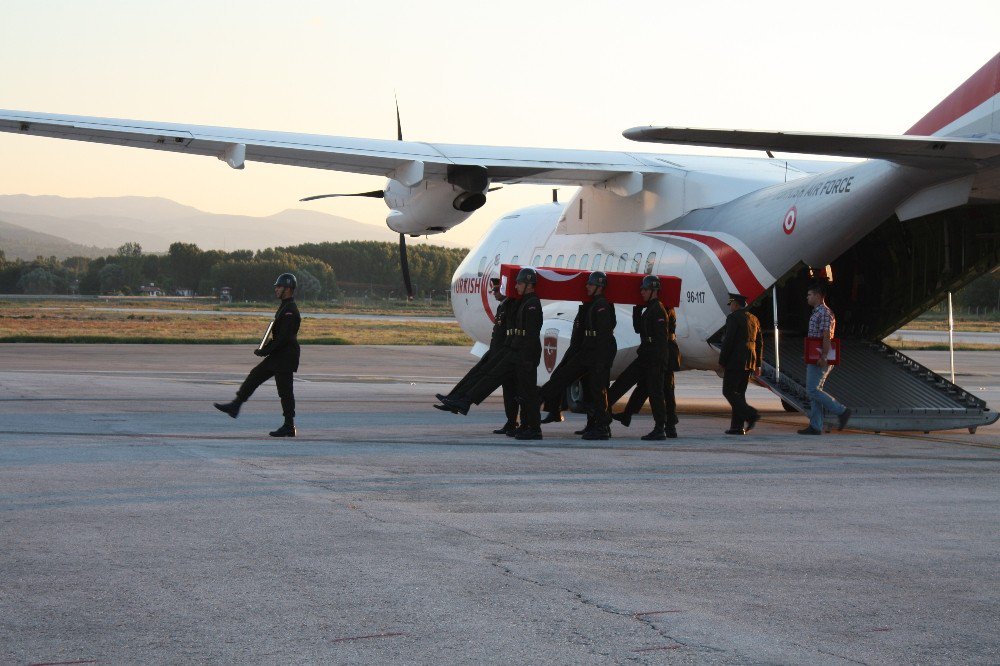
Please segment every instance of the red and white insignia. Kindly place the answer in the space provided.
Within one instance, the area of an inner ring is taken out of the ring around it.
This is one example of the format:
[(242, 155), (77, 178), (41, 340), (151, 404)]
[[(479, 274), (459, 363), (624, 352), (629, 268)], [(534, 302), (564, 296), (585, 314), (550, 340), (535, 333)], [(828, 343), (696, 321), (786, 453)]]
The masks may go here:
[(550, 373), (555, 369), (558, 347), (558, 329), (549, 329), (545, 331), (543, 343), (543, 357), (546, 369)]

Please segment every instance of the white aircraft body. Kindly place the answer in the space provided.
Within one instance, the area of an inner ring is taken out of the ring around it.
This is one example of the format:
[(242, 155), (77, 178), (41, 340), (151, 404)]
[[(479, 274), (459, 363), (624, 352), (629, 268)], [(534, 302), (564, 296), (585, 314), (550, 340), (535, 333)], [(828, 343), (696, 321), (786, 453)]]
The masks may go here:
[[(455, 316), (481, 353), (489, 339), (496, 303), (488, 293), (488, 278), (497, 274), (501, 263), (673, 275), (683, 280), (676, 329), (685, 369), (716, 370), (718, 353), (713, 344), (725, 322), (730, 291), (761, 302), (775, 285), (790, 284), (804, 270), (832, 265), (840, 300), (833, 299), (842, 331), (876, 340), (938, 301), (946, 293), (1000, 263), (1000, 133), (1000, 53), (902, 136), (840, 135), (658, 127), (632, 128), (624, 136), (639, 141), (750, 149), (866, 159), (849, 163), (820, 161), (438, 144), (311, 135), (0, 110), (0, 131), (212, 156), (237, 169), (255, 161), (383, 176), (389, 179), (382, 196), (390, 210), (386, 224), (403, 236), (442, 233), (465, 220), (484, 203), (491, 186), (521, 183), (580, 186), (571, 200), (522, 209), (498, 219), (458, 268), (452, 283)], [(544, 307), (547, 354), (538, 371), (543, 383), (568, 342), (577, 302), (548, 302)], [(628, 363), (638, 342), (627, 311), (620, 311), (616, 334), (620, 348), (614, 372)], [(782, 324), (796, 313), (786, 303), (802, 304), (805, 289), (783, 295)]]

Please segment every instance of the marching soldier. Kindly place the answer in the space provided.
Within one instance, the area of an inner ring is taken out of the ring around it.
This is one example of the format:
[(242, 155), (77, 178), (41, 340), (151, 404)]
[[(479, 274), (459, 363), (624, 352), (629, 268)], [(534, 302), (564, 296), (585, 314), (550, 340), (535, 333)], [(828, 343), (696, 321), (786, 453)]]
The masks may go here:
[(462, 395), (444, 396), (442, 404), (453, 411), (466, 414), (472, 404), (479, 404), (507, 379), (513, 379), (516, 384), (516, 391), (520, 404), (522, 424), (515, 437), (522, 440), (542, 439), (540, 420), (538, 388), (536, 382), (538, 364), (541, 358), (542, 349), (540, 336), (543, 321), (541, 303), (535, 292), (537, 277), (535, 269), (525, 267), (520, 270), (516, 278), (516, 289), (521, 298), (507, 336), (504, 353), (494, 362), (479, 381)]
[[(492, 364), (502, 355), (507, 337), (507, 331), (518, 304), (518, 300), (506, 298), (500, 291), (501, 282), (499, 278), (491, 278), (491, 290), (494, 296), (499, 302), (497, 309), (489, 348), (477, 364), (472, 367), (447, 395), (435, 394), (438, 400), (443, 401), (447, 398), (454, 398), (462, 395), (479, 381)], [(503, 394), (506, 422), (501, 428), (494, 430), (494, 434), (504, 434), (513, 438), (518, 427), (518, 404), (515, 393), (515, 384), (508, 380), (503, 383)], [(442, 404), (434, 407), (446, 411), (454, 411)]]
[(677, 421), (673, 371), (680, 368), (680, 357), (675, 335), (676, 317), (672, 308), (668, 311), (659, 300), (660, 282), (658, 276), (648, 275), (641, 282), (640, 293), (646, 304), (633, 307), (633, 327), (640, 337), (640, 344), (637, 357), (618, 378), (609, 390), (609, 401), (613, 404), (635, 384), (635, 389), (624, 412), (612, 416), (627, 426), (633, 413), (637, 413), (648, 396), (655, 423), (654, 429), (640, 439), (648, 441), (664, 440), (677, 437), (676, 426)]
[(751, 374), (759, 374), (762, 360), (762, 334), (759, 320), (746, 309), (747, 299), (739, 294), (730, 294), (728, 305), (731, 311), (727, 318), (718, 364), (724, 369), (722, 392), (732, 409), (730, 428), (724, 432), (729, 435), (744, 435), (753, 428), (760, 417), (758, 411), (747, 403), (745, 396)]
[(611, 365), (617, 352), (617, 346), (614, 334), (616, 319), (614, 308), (603, 295), (608, 283), (608, 277), (604, 272), (596, 271), (590, 274), (586, 287), (587, 295), (591, 300), (581, 304), (574, 322), (570, 345), (563, 360), (540, 391), (548, 414), (542, 423), (562, 421), (561, 409), (563, 396), (567, 387), (573, 382), (582, 378), (591, 404), (588, 426), (582, 433), (584, 440), (604, 440), (610, 437), (610, 415), (608, 405), (608, 388)]
[(235, 399), (228, 403), (214, 403), (214, 407), (236, 419), (242, 404), (247, 401), (257, 388), (268, 379), (274, 377), (283, 412), (284, 424), (268, 434), (273, 437), (296, 437), (296, 428), (294, 424), (295, 404), (293, 389), (293, 375), (298, 369), (301, 350), (296, 338), (301, 322), (300, 314), (294, 299), (294, 291), (297, 285), (296, 277), (290, 273), (280, 274), (274, 284), (274, 295), (281, 300), (270, 329), (271, 339), (259, 349), (254, 350), (254, 354), (264, 358), (249, 374), (238, 390)]

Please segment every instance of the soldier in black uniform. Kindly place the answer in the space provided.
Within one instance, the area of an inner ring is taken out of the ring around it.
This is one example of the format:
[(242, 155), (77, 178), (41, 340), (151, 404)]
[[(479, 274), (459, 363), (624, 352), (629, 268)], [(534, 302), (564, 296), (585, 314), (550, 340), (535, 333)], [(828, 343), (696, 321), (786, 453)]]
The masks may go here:
[(586, 287), (587, 295), (591, 300), (581, 303), (574, 321), (570, 344), (563, 359), (541, 391), (544, 407), (548, 414), (540, 423), (558, 422), (562, 420), (561, 410), (563, 396), (568, 386), (582, 377), (591, 403), (588, 425), (582, 433), (584, 440), (604, 440), (610, 437), (610, 416), (607, 396), (611, 365), (617, 352), (617, 346), (614, 334), (616, 318), (613, 306), (606, 299), (603, 292), (608, 283), (608, 276), (599, 270), (590, 274)]
[(659, 300), (660, 282), (658, 276), (648, 275), (641, 282), (640, 293), (646, 304), (633, 307), (633, 326), (640, 339), (637, 358), (625, 369), (609, 390), (609, 401), (613, 404), (635, 384), (635, 390), (624, 413), (612, 416), (627, 426), (632, 413), (636, 413), (648, 397), (655, 421), (654, 429), (640, 439), (651, 441), (676, 438), (676, 408), (673, 373), (675, 369), (679, 369), (680, 359), (675, 335), (676, 319), (672, 309), (666, 310)]
[[(507, 329), (519, 302), (515, 299), (508, 299), (500, 293), (500, 278), (491, 278), (491, 290), (494, 296), (499, 302), (496, 313), (489, 348), (477, 364), (472, 367), (447, 395), (436, 394), (437, 399), (441, 401), (462, 395), (479, 381), (490, 367), (503, 352), (507, 336)], [(504, 434), (511, 437), (515, 436), (518, 425), (518, 404), (515, 393), (516, 388), (514, 383), (509, 380), (503, 383), (503, 394), (506, 422), (501, 428), (494, 430), (494, 434)], [(455, 411), (443, 405), (433, 405), (440, 410)]]
[(751, 375), (759, 373), (762, 357), (762, 335), (759, 319), (746, 310), (747, 302), (746, 298), (739, 294), (730, 294), (729, 303), (730, 313), (727, 317), (719, 360), (719, 364), (724, 370), (722, 393), (732, 407), (730, 430), (724, 431), (729, 435), (743, 435), (753, 428), (759, 418), (759, 412), (746, 402), (745, 395)]
[(471, 404), (479, 404), (506, 380), (514, 379), (521, 412), (521, 426), (514, 437), (524, 440), (542, 439), (540, 420), (538, 388), (536, 382), (538, 364), (541, 358), (542, 349), (540, 336), (543, 320), (540, 300), (534, 292), (537, 276), (534, 269), (525, 267), (520, 270), (516, 279), (516, 288), (521, 298), (515, 315), (512, 320), (503, 352), (475, 385), (468, 389), (464, 395), (445, 398), (442, 402), (446, 407), (463, 414), (467, 414)]
[(228, 403), (214, 403), (215, 407), (234, 418), (238, 416), (242, 404), (247, 401), (256, 389), (269, 378), (274, 377), (284, 416), (284, 424), (276, 430), (269, 433), (273, 437), (296, 437), (296, 428), (294, 424), (295, 404), (293, 389), (293, 374), (299, 369), (300, 347), (296, 338), (301, 322), (300, 314), (294, 299), (294, 291), (297, 285), (296, 277), (290, 273), (280, 274), (274, 284), (275, 296), (282, 301), (275, 314), (271, 331), (271, 339), (259, 349), (254, 350), (254, 354), (264, 358), (249, 374), (238, 390), (235, 399)]

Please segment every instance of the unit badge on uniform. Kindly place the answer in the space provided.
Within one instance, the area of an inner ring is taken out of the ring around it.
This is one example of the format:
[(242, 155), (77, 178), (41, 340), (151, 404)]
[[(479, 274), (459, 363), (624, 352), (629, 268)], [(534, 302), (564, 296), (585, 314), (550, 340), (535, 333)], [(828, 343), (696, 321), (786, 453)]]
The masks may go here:
[(558, 329), (553, 328), (545, 331), (543, 343), (543, 357), (546, 369), (550, 373), (555, 369), (558, 347)]

